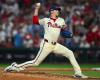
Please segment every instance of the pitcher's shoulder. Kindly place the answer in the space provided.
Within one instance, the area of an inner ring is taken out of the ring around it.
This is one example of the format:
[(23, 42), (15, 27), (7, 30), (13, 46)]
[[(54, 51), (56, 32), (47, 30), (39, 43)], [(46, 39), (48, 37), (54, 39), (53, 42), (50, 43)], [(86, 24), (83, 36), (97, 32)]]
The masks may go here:
[(60, 17), (59, 18), (60, 20), (64, 20), (64, 18)]
[(62, 22), (66, 22), (65, 21), (63, 18), (59, 17), (58, 20)]

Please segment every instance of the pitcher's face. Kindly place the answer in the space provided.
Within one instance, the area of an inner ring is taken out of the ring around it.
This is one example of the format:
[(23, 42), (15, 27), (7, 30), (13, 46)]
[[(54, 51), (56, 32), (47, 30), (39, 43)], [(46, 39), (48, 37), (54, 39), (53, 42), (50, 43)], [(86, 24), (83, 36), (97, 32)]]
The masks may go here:
[(50, 13), (51, 17), (54, 16), (58, 16), (59, 15), (59, 11), (57, 10), (51, 10)]

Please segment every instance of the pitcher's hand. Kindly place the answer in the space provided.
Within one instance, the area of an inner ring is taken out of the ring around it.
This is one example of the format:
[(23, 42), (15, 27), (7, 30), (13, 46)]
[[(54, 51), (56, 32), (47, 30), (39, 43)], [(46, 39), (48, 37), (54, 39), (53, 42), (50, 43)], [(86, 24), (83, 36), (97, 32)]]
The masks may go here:
[(34, 5), (36, 6), (34, 7), (39, 9), (41, 7), (41, 3), (37, 3)]

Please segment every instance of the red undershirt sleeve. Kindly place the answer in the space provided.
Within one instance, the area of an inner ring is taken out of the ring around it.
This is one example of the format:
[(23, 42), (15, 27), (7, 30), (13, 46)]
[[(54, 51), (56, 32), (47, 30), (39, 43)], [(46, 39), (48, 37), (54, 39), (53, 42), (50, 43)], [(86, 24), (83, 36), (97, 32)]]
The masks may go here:
[(35, 24), (39, 25), (39, 17), (37, 16), (33, 16), (32, 20), (33, 24)]

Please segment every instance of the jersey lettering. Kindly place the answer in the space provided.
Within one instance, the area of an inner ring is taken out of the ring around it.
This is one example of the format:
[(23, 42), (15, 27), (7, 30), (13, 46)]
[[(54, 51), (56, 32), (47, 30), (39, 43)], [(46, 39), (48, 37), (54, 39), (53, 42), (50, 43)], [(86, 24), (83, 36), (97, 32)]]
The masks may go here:
[(48, 22), (48, 27), (58, 28), (62, 28), (61, 27), (60, 25), (59, 27), (57, 23), (53, 24), (50, 22)]

